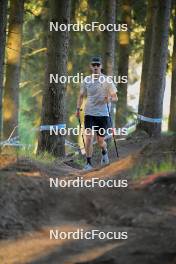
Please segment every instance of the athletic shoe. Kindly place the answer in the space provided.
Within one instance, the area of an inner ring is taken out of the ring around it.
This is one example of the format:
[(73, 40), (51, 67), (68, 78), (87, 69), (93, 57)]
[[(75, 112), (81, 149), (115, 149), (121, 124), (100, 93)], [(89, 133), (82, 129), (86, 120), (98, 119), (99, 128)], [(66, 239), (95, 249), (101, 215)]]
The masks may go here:
[(103, 155), (102, 156), (101, 161), (101, 165), (108, 165), (109, 163), (108, 153), (107, 153)]
[(83, 171), (89, 171), (93, 169), (93, 168), (88, 162), (83, 169)]

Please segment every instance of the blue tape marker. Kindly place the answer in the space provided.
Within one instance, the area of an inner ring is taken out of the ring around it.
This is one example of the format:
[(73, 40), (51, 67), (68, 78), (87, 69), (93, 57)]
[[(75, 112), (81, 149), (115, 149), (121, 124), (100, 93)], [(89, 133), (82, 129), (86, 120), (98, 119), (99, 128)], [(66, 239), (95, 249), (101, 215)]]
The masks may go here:
[(40, 131), (50, 131), (52, 129), (61, 129), (66, 128), (66, 124), (57, 124), (55, 125), (41, 125), (40, 127)]
[(162, 122), (162, 118), (151, 118), (140, 115), (138, 115), (138, 119), (146, 122), (157, 123), (161, 123)]

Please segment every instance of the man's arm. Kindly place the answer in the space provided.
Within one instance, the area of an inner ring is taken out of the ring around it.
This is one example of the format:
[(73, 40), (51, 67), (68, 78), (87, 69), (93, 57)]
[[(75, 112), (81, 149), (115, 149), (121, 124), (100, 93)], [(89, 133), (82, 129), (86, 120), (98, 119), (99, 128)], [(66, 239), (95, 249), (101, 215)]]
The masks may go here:
[(105, 98), (105, 103), (114, 102), (114, 103), (118, 101), (118, 98), (117, 93), (112, 93), (110, 96), (106, 97)]
[(118, 99), (117, 92), (118, 92), (116, 87), (114, 83), (113, 84), (113, 80), (111, 83), (107, 83), (107, 96), (105, 100), (107, 104), (109, 102), (114, 102), (114, 103), (118, 101)]
[(118, 98), (117, 93), (113, 93), (112, 95), (111, 93), (111, 101), (113, 102), (117, 102), (118, 100)]

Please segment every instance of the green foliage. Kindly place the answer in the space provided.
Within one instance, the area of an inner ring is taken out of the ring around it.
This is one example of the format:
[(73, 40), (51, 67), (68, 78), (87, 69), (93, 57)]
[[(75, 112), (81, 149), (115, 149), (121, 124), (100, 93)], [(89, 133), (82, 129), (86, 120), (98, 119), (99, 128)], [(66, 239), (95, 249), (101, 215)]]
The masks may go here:
[(46, 1), (38, 0), (37, 2), (33, 0), (25, 2), (25, 13), (23, 29), (23, 36), (21, 72), (20, 95), (20, 112), (19, 110), (20, 138), (21, 142), (26, 144), (33, 145), (33, 147), (37, 140), (37, 134), (34, 129), (34, 128), (39, 126), (40, 122), (41, 105), (42, 97), (42, 92), (44, 83), (45, 75), (45, 63), (46, 41), (46, 35), (45, 26), (47, 22), (46, 18), (47, 14)]
[(74, 163), (76, 166), (77, 167), (83, 168), (85, 164), (85, 158), (81, 155), (76, 155), (78, 156), (74, 156)]
[(143, 52), (144, 42), (144, 35), (146, 23), (147, 1), (139, 1), (135, 0), (133, 1), (132, 2), (132, 19), (131, 38), (131, 53), (133, 57), (134, 59), (135, 57), (136, 62), (139, 63), (142, 61)]
[(132, 174), (133, 179), (136, 180), (141, 179), (147, 177), (147, 175), (163, 172), (175, 172), (176, 170), (176, 165), (172, 158), (169, 157), (165, 160), (157, 163), (156, 161), (148, 162), (146, 164), (138, 165), (133, 169)]
[(30, 147), (26, 148), (23, 148), (19, 150), (18, 151), (18, 157), (23, 158), (31, 159), (32, 160), (41, 162), (45, 164), (49, 164), (53, 163), (56, 159), (56, 158), (47, 152), (43, 152), (42, 154), (38, 155), (36, 155), (33, 151), (32, 152)]

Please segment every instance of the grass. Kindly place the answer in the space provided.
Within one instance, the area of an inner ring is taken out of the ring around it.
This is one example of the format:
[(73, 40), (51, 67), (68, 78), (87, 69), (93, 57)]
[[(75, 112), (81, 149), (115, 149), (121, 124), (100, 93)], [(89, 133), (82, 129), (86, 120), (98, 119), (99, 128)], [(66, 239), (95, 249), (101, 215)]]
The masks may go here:
[(162, 135), (167, 136), (172, 136), (176, 135), (176, 132), (170, 131), (166, 131), (162, 132)]
[(160, 163), (155, 162), (151, 162), (141, 165), (137, 165), (133, 171), (132, 174), (133, 179), (136, 180), (144, 178), (148, 175), (157, 173), (168, 172), (176, 172), (176, 165), (174, 161), (169, 157), (164, 161), (158, 162)]
[(33, 152), (29, 147), (28, 149), (22, 148), (24, 149), (19, 149), (17, 152), (18, 157), (21, 158), (26, 158), (37, 161), (41, 162), (45, 164), (49, 164), (55, 161), (56, 159), (56, 157), (55, 157), (51, 154), (47, 152), (42, 152), (44, 153), (38, 154), (38, 155)]
[[(47, 152), (43, 152), (43, 153), (36, 155), (33, 150), (32, 152), (30, 149), (21, 149), (19, 150), (18, 151), (18, 157), (22, 157), (29, 158), (29, 159), (41, 162), (45, 164), (50, 164), (57, 160), (58, 163), (58, 161), (63, 162), (67, 160), (67, 158), (58, 158)], [(75, 156), (74, 157), (74, 164), (80, 166), (78, 167), (83, 167), (85, 163), (85, 158), (81, 155), (77, 155)], [(72, 159), (71, 157), (70, 159)]]
[(83, 156), (79, 155), (75, 156), (74, 157), (74, 163), (79, 166), (82, 167), (84, 167), (85, 163), (85, 158)]

